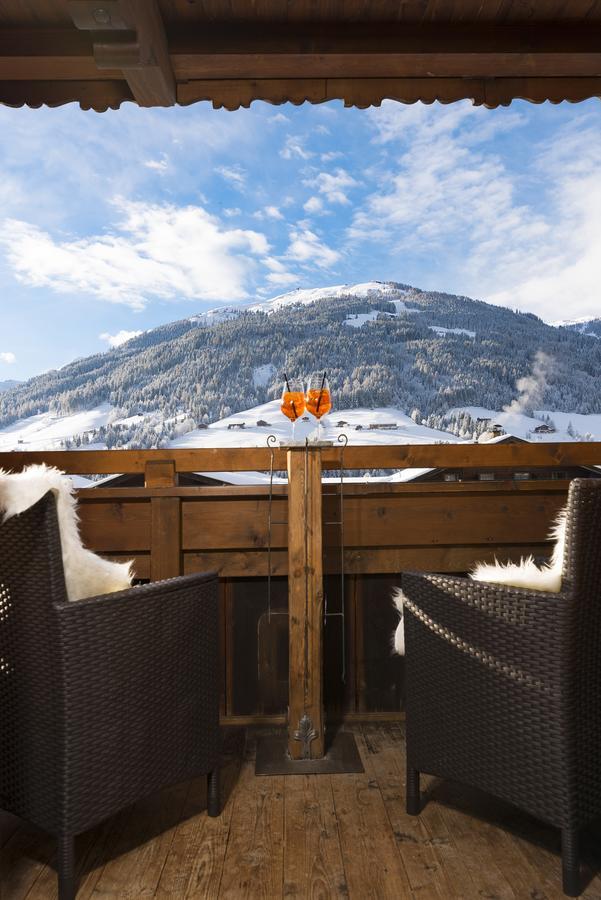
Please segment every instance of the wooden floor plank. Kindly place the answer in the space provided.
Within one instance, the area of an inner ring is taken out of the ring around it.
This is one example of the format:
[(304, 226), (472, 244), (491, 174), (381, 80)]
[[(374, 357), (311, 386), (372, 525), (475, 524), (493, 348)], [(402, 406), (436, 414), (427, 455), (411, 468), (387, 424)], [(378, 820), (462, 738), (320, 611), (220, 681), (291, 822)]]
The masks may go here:
[(193, 782), (183, 811), (182, 820), (177, 829), (163, 869), (156, 893), (156, 898), (206, 898), (210, 900), (218, 896), (234, 803), (230, 799), (238, 780), (244, 736), (241, 732), (239, 740), (227, 746), (221, 772), (222, 815), (217, 818), (208, 818), (206, 811), (206, 777), (201, 777)]
[(251, 738), (247, 741), (247, 747), (234, 797), (232, 814), (220, 888), (218, 896), (227, 900), (269, 900), (282, 897), (284, 822), (284, 776), (254, 776), (255, 741)]
[[(416, 897), (448, 898), (457, 896), (452, 880), (447, 880), (445, 863), (437, 855), (437, 841), (430, 832), (423, 818), (408, 815), (405, 810), (405, 754), (399, 750), (403, 745), (403, 730), (401, 725), (369, 724), (361, 726), (367, 752), (366, 757), (369, 769), (378, 782), (390, 825), (413, 892)], [(469, 876), (462, 870), (461, 888), (462, 892), (459, 896), (465, 896), (466, 886), (470, 884)]]
[[(76, 872), (78, 879), (78, 900), (83, 900), (92, 896), (95, 886), (107, 861), (111, 859), (124, 828), (133, 811), (129, 808), (103, 823), (98, 827), (77, 836), (75, 844)], [(28, 893), (25, 900), (55, 900), (58, 896), (58, 884), (55, 855), (56, 845), (54, 841), (54, 849), (49, 863), (44, 868)]]
[(106, 863), (93, 889), (94, 898), (117, 895), (124, 900), (154, 896), (159, 882), (164, 865), (180, 819), (189, 789), (188, 782), (163, 791), (136, 804), (116, 845), (113, 858)]
[(332, 786), (349, 894), (351, 900), (396, 900), (400, 897), (411, 897), (411, 888), (407, 874), (398, 852), (377, 780), (370, 771), (368, 753), (360, 729), (355, 729), (357, 743), (366, 770), (364, 774), (332, 776)]
[(27, 895), (51, 859), (55, 849), (55, 843), (51, 837), (36, 829), (27, 825), (23, 825), (11, 837), (6, 843), (0, 852), (0, 900), (23, 900)]
[[(474, 790), (422, 775), (424, 803), (418, 818), (405, 815), (405, 752), (403, 723), (357, 723), (345, 726), (355, 733), (366, 773), (360, 775), (261, 777), (254, 776), (255, 733), (250, 733), (245, 745), (243, 732), (226, 744), (222, 778), (224, 809), (219, 819), (207, 817), (205, 777), (174, 787), (125, 810), (77, 839), (76, 854), (80, 881), (79, 900), (151, 898), (180, 900), (267, 900), (289, 898), (385, 900), (561, 900), (560, 833), (505, 803)], [(0, 816), (0, 900), (56, 900), (55, 840), (14, 817)], [(586, 900), (601, 900), (601, 827), (600, 823), (583, 832), (583, 858), (591, 876), (582, 896)]]
[(331, 779), (328, 775), (286, 776), (284, 785), (285, 819), (283, 896), (301, 898), (309, 897), (324, 900), (337, 897), (348, 897), (349, 892), (346, 880), (334, 803)]

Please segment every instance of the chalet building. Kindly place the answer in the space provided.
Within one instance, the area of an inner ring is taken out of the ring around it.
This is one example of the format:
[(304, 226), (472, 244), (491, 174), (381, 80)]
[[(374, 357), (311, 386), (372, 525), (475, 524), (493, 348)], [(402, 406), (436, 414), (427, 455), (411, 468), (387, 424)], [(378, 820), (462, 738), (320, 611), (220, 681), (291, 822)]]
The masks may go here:
[[(86, 488), (94, 489), (103, 488), (145, 488), (145, 475), (141, 473), (128, 473), (112, 475), (85, 484)], [(228, 484), (228, 481), (215, 476), (192, 472), (188, 473), (180, 472), (175, 474), (175, 486), (180, 487), (213, 486), (222, 486)], [(76, 487), (85, 486), (76, 483)]]
[[(409, 480), (413, 482), (495, 482), (520, 481), (571, 480), (575, 478), (586, 478), (601, 477), (601, 470), (594, 466), (566, 466), (559, 469), (549, 465), (548, 466), (527, 468), (522, 466), (518, 468), (496, 467), (488, 470), (463, 466), (455, 468), (436, 468), (421, 472)], [(496, 438), (483, 442), (487, 445), (529, 444), (515, 435), (504, 434)]]

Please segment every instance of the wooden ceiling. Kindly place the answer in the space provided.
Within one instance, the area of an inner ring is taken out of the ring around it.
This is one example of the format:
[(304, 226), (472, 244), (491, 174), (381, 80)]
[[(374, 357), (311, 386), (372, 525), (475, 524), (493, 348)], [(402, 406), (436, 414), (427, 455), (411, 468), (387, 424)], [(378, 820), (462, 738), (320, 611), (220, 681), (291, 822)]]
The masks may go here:
[(601, 97), (601, 0), (0, 0), (0, 102), (13, 106), (57, 106), (70, 101), (100, 111), (129, 100), (144, 106), (166, 106), (206, 100), (232, 110), (258, 99), (274, 103), (339, 100), (350, 106), (368, 107), (389, 98), (405, 102), (467, 99), (492, 107), (510, 103), (513, 98), (556, 102)]

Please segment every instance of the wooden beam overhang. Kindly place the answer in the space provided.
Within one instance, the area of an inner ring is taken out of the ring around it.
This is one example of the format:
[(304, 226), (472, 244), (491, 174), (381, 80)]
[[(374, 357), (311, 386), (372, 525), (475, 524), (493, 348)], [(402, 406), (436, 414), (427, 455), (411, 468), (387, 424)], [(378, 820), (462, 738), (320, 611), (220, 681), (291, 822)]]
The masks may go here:
[(64, 0), (72, 18), (72, 27), (0, 27), (0, 101), (13, 105), (56, 105), (73, 100), (100, 110), (131, 99), (144, 106), (187, 104), (201, 100), (234, 109), (260, 99), (275, 103), (340, 99), (350, 106), (379, 105), (386, 97), (404, 102), (469, 99), (478, 104), (497, 106), (518, 97), (538, 102), (583, 99), (601, 95), (601, 17), (592, 21), (522, 23), (457, 21), (441, 23), (334, 21), (232, 21), (214, 16), (184, 24), (175, 17), (163, 22), (159, 0)]
[(99, 73), (107, 72), (112, 80), (117, 69), (122, 72), (135, 101), (142, 107), (175, 105), (177, 98), (176, 84), (171, 62), (166, 35), (158, 6), (157, 0), (69, 0), (68, 7), (76, 27), (93, 34), (93, 59)]

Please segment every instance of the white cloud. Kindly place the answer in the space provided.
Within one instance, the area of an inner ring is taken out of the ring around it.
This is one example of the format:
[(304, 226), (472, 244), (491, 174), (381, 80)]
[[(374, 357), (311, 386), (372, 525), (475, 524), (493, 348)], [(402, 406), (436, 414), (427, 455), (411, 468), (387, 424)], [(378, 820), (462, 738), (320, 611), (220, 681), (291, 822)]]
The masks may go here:
[[(214, 167), (233, 157), (242, 162), (256, 145), (260, 129), (259, 118), (195, 107), (194, 115), (182, 108), (173, 110), (171, 116), (158, 109), (142, 109), (132, 104), (124, 104), (118, 112), (111, 111), (101, 116), (91, 116), (70, 103), (46, 117), (44, 110), (14, 109), (0, 106), (0, 135), (10, 135), (10, 140), (0, 140), (0, 219), (9, 216), (33, 222), (44, 228), (71, 227), (72, 221), (106, 214), (107, 200), (119, 194), (143, 199), (173, 172), (177, 172), (177, 196), (198, 199), (199, 191), (214, 181)], [(159, 180), (160, 170), (143, 162), (168, 162), (168, 172)]]
[(299, 279), (298, 275), (287, 270), (287, 269), (281, 261), (273, 257), (266, 257), (263, 261), (265, 265), (270, 271), (266, 278), (268, 284), (274, 286), (286, 286), (292, 284), (298, 283)]
[(291, 230), (289, 247), (285, 255), (288, 258), (304, 264), (309, 263), (325, 269), (331, 268), (341, 258), (341, 254), (327, 245), (313, 232), (307, 228), (301, 228)]
[(316, 214), (320, 212), (323, 208), (323, 203), (321, 199), (316, 196), (311, 196), (306, 202), (303, 207), (306, 212), (310, 214)]
[(112, 349), (120, 346), (130, 340), (142, 334), (144, 331), (137, 330), (133, 331), (122, 330), (112, 335), (109, 333), (105, 332), (99, 335), (100, 339), (107, 342)]
[(289, 135), (286, 140), (284, 147), (280, 151), (280, 156), (285, 159), (299, 158), (303, 160), (307, 160), (313, 157), (314, 154), (303, 146), (303, 139), (298, 136), (293, 136)]
[(268, 118), (268, 121), (272, 123), (278, 123), (289, 122), (290, 120), (284, 113), (279, 112)]
[(333, 173), (321, 172), (315, 178), (306, 180), (305, 184), (312, 186), (317, 188), (318, 192), (325, 196), (329, 203), (348, 204), (350, 202), (345, 191), (350, 188), (357, 186), (359, 184), (345, 169), (339, 168)]
[(246, 172), (241, 166), (237, 165), (231, 166), (219, 166), (215, 169), (216, 173), (220, 175), (234, 187), (240, 190), (244, 187), (246, 179)]
[(299, 277), (297, 274), (289, 272), (283, 272), (279, 273), (268, 273), (266, 280), (269, 285), (280, 287), (299, 283)]
[(16, 357), (14, 353), (9, 351), (0, 352), (0, 362), (7, 364), (14, 364), (16, 361)]
[(156, 171), (160, 174), (164, 174), (168, 171), (169, 166), (167, 158), (163, 155), (162, 159), (149, 159), (144, 162), (144, 166), (149, 169)]
[(0, 228), (0, 243), (5, 246), (8, 261), (17, 279), (35, 287), (49, 287), (58, 292), (90, 294), (111, 302), (142, 309), (151, 297), (166, 299), (181, 298), (216, 301), (228, 301), (246, 298), (248, 285), (256, 266), (255, 257), (263, 257), (270, 248), (264, 235), (252, 230), (226, 229), (219, 220), (201, 207), (138, 203), (121, 200), (116, 203), (122, 217), (112, 233), (70, 240), (59, 240), (34, 225), (19, 220), (6, 220)]
[(446, 107), (417, 105), (406, 107), (386, 103), (369, 114), (376, 128), (375, 142), (389, 145), (388, 159), (396, 158), (392, 169), (377, 172), (378, 187), (355, 214), (349, 234), (353, 241), (376, 240), (415, 256), (436, 255), (437, 265), (449, 265), (446, 287), (455, 289), (500, 304), (531, 311), (549, 320), (571, 316), (598, 316), (601, 276), (601, 134), (596, 119), (578, 121), (556, 131), (552, 143), (547, 139), (529, 147), (530, 158), (522, 170), (508, 167), (503, 158), (482, 145), (492, 137), (520, 126), (524, 117), (505, 109), (490, 117), (485, 110), (461, 104)]
[(283, 220), (284, 218), (278, 207), (272, 205), (264, 207), (262, 210), (257, 210), (253, 215), (254, 218), (261, 220), (267, 218), (278, 220)]
[(550, 148), (545, 147), (534, 165), (548, 178), (551, 189), (551, 204), (547, 214), (548, 232), (544, 237), (525, 246), (516, 246), (501, 268), (501, 287), (494, 285), (485, 295), (489, 301), (529, 310), (548, 320), (584, 317), (599, 317), (601, 304), (601, 144), (598, 126), (589, 127), (583, 122), (562, 132)]
[(340, 151), (329, 151), (321, 154), (320, 158), (322, 162), (329, 162), (342, 157), (345, 155)]
[(242, 211), (239, 207), (234, 207), (232, 208), (225, 208), (223, 211), (224, 216), (228, 218), (236, 217), (240, 215)]

